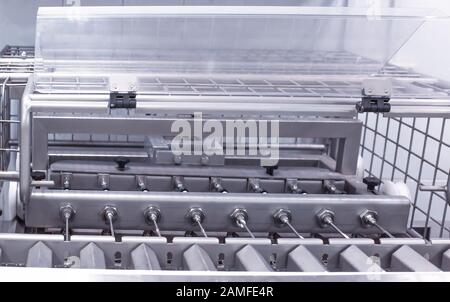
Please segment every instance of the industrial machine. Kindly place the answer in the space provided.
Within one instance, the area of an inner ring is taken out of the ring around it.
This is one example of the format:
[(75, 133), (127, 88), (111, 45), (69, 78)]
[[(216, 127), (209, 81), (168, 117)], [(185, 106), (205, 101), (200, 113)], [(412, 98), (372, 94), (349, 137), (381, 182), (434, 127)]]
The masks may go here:
[[(374, 12), (353, 8), (308, 7), (158, 6), (150, 7), (84, 7), (42, 8), (38, 11), (35, 47), (6, 46), (0, 58), (1, 102), (1, 197), (0, 272), (0, 278), (46, 278), (50, 280), (149, 281), (337, 281), (450, 280), (449, 198), (450, 104), (450, 84), (389, 63), (391, 59), (425, 22), (441, 22), (448, 25), (448, 17), (434, 10), (384, 9)], [(28, 274), (6, 274), (28, 270)]]

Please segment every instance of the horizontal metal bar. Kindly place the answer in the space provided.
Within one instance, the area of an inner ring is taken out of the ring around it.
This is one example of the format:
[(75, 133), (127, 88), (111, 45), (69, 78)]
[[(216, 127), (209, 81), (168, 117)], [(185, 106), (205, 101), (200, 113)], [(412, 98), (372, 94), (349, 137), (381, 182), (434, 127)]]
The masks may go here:
[[(33, 190), (26, 212), (26, 222), (28, 226), (50, 227), (61, 224), (59, 209), (61, 202), (71, 203), (77, 213), (72, 222), (73, 227), (84, 228), (105, 228), (105, 224), (100, 214), (105, 205), (112, 205), (116, 207), (120, 218), (115, 223), (116, 229), (146, 229), (151, 227), (146, 224), (143, 213), (149, 205), (160, 207), (162, 218), (159, 224), (161, 230), (194, 230), (195, 226), (186, 219), (186, 215), (191, 207), (200, 207), (205, 211), (206, 215), (203, 225), (206, 231), (241, 231), (232, 221), (229, 216), (235, 208), (244, 208), (248, 211), (249, 217), (248, 226), (253, 231), (269, 231), (278, 232), (284, 230), (273, 224), (273, 214), (281, 208), (290, 209), (293, 218), (291, 224), (300, 232), (334, 232), (328, 228), (322, 228), (318, 223), (316, 214), (325, 207), (335, 212), (335, 224), (343, 231), (347, 233), (380, 233), (376, 228), (366, 228), (361, 225), (359, 216), (366, 208), (378, 212), (378, 222), (391, 232), (396, 233), (406, 232), (406, 227), (410, 205), (408, 198), (400, 197), (369, 195), (306, 195), (276, 194), (245, 194), (231, 193), (227, 194), (209, 193), (149, 192), (99, 191), (71, 191)], [(285, 227), (284, 231), (289, 232), (289, 228)]]
[(16, 120), (0, 120), (0, 123), (7, 123), (16, 124), (20, 124), (20, 121)]
[(18, 171), (0, 171), (0, 180), (15, 181), (19, 181), (20, 176)]

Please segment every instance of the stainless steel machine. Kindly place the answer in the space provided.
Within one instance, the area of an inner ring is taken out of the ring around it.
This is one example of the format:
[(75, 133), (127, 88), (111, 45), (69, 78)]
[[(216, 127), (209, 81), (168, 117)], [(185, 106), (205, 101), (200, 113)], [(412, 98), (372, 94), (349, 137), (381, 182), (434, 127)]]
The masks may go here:
[[(357, 8), (287, 7), (156, 6), (152, 7), (87, 7), (41, 8), (37, 15), (36, 47), (6, 46), (0, 58), (1, 101), (1, 152), (2, 207), (0, 243), (0, 278), (64, 280), (139, 281), (332, 281), (450, 280), (450, 244), (447, 211), (449, 204), (450, 84), (391, 64), (390, 60), (425, 22), (449, 23), (447, 16), (433, 10), (383, 9), (374, 13)], [(416, 151), (415, 132), (424, 136), (422, 153)], [(204, 148), (212, 132), (218, 134), (213, 150)], [(183, 128), (183, 153), (174, 143)], [(435, 144), (435, 160), (428, 160), (428, 144)], [(422, 181), (429, 172), (435, 176), (430, 184)], [(439, 120), (438, 134), (429, 125)], [(437, 198), (443, 205), (440, 210), (432, 206)], [(405, 146), (404, 128), (411, 133)]]

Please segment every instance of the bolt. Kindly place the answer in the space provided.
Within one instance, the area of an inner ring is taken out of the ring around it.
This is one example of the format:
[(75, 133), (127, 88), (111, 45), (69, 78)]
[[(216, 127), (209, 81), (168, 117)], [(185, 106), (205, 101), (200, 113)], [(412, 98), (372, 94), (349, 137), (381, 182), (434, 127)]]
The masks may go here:
[(107, 206), (103, 209), (102, 214), (104, 219), (107, 223), (111, 220), (112, 222), (116, 220), (118, 216), (118, 213), (116, 208), (112, 206)]
[(333, 211), (326, 209), (322, 209), (316, 216), (321, 227), (324, 228), (329, 226), (334, 223), (334, 217), (335, 215)]
[(155, 222), (159, 222), (161, 218), (161, 213), (159, 208), (154, 206), (149, 206), (144, 212), (144, 216), (146, 221), (148, 224), (152, 224)]
[(188, 217), (191, 221), (194, 224), (203, 223), (204, 220), (206, 216), (205, 212), (200, 208), (191, 208), (188, 213)]
[(361, 222), (363, 226), (368, 227), (372, 226), (376, 224), (378, 219), (378, 215), (377, 212), (370, 210), (364, 210), (360, 215)]
[(275, 224), (276, 224), (281, 227), (285, 225), (291, 221), (291, 216), (292, 218), (291, 212), (288, 210), (282, 209), (277, 210), (273, 216), (273, 217)]
[(75, 217), (75, 213), (76, 213), (71, 204), (66, 204), (62, 206), (61, 205), (60, 212), (61, 219), (65, 221), (66, 219), (69, 220), (73, 219), (74, 215)]
[(247, 223), (248, 219), (248, 215), (246, 210), (244, 209), (235, 209), (230, 216), (231, 218), (238, 227), (243, 228)]

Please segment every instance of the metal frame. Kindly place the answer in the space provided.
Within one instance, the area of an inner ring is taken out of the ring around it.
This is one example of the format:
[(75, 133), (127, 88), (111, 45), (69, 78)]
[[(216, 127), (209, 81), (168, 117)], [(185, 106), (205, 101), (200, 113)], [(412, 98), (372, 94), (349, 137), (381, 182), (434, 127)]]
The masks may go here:
[[(367, 163), (365, 169), (366, 173), (383, 179), (401, 181), (408, 183), (412, 194), (412, 212), (410, 218), (410, 227), (424, 227), (423, 237), (445, 237), (446, 233), (450, 234), (450, 229), (448, 212), (450, 204), (444, 190), (433, 189), (428, 192), (421, 192), (421, 186), (425, 185), (438, 187), (438, 182), (448, 182), (450, 167), (447, 155), (450, 151), (450, 141), (447, 134), (449, 126), (448, 118), (410, 118), (384, 117), (380, 115), (367, 115), (365, 117), (365, 125), (362, 137), (361, 153)], [(435, 214), (437, 209), (441, 209), (442, 216), (431, 215), (433, 209)], [(436, 146), (436, 153), (431, 152), (427, 146)], [(431, 179), (426, 179), (425, 171), (431, 175)], [(403, 134), (405, 144), (399, 143)], [(388, 147), (393, 155), (388, 158)], [(419, 222), (418, 215), (424, 217), (423, 221)], [(432, 206), (436, 203), (440, 204), (438, 208)], [(403, 165), (398, 164), (403, 160), (405, 161)], [(428, 227), (432, 227), (431, 234)], [(373, 122), (368, 122), (370, 117)], [(374, 144), (379, 145), (377, 149)]]

